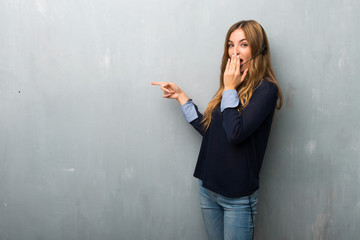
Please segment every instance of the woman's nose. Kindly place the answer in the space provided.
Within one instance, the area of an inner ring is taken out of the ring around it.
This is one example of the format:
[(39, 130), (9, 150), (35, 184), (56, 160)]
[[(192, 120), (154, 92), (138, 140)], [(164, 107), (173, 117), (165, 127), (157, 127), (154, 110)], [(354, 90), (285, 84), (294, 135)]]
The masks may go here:
[(233, 50), (233, 55), (239, 55), (239, 51), (238, 47), (234, 47)]

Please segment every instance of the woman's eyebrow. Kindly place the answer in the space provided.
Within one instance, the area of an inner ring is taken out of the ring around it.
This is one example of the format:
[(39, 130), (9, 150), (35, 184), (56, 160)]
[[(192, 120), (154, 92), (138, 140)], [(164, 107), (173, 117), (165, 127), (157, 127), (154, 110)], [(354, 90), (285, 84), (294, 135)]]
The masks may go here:
[[(238, 42), (246, 41), (245, 37), (244, 39), (242, 39)], [(228, 43), (234, 43), (230, 40), (228, 40)]]

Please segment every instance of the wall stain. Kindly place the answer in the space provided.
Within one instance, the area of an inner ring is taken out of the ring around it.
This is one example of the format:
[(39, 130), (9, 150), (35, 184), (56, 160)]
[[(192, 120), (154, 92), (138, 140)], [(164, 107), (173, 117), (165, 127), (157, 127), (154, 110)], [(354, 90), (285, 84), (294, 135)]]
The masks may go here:
[(330, 219), (326, 214), (320, 213), (317, 217), (313, 226), (314, 235), (314, 239), (317, 240), (327, 240), (329, 235)]
[(314, 224), (312, 225), (314, 236), (313, 240), (327, 240), (334, 239), (333, 236), (333, 231), (332, 227), (333, 227), (332, 223), (331, 214), (331, 210), (333, 203), (334, 191), (332, 187), (329, 188), (327, 195), (327, 203), (326, 208), (322, 213), (318, 214)]
[(288, 89), (287, 95), (285, 101), (285, 107), (289, 109), (292, 109), (294, 106), (294, 94), (296, 90), (296, 88), (291, 85), (290, 85)]

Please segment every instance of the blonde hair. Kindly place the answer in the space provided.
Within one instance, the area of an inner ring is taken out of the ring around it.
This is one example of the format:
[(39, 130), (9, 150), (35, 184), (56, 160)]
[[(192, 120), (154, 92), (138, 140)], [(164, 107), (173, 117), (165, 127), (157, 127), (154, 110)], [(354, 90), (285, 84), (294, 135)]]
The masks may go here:
[[(205, 130), (209, 128), (212, 118), (212, 114), (214, 110), (220, 103), (222, 98), (222, 94), (224, 90), (224, 80), (223, 78), (227, 62), (230, 56), (228, 54), (228, 43), (231, 33), (235, 30), (239, 28), (243, 30), (250, 47), (252, 56), (257, 56), (248, 63), (250, 63), (247, 75), (243, 82), (238, 86), (237, 90), (240, 101), (240, 105), (238, 109), (239, 113), (247, 106), (252, 96), (254, 90), (260, 85), (262, 80), (264, 79), (275, 84), (278, 89), (278, 97), (279, 101), (277, 105), (277, 109), (280, 109), (282, 105), (282, 92), (278, 83), (277, 82), (272, 66), (270, 55), (270, 50), (268, 40), (265, 32), (260, 24), (253, 20), (249, 20), (245, 21), (241, 21), (231, 26), (226, 35), (222, 60), (220, 78), (220, 86), (214, 97), (209, 103), (206, 109), (202, 120)], [(261, 54), (263, 47), (263, 43), (266, 47), (266, 50)]]

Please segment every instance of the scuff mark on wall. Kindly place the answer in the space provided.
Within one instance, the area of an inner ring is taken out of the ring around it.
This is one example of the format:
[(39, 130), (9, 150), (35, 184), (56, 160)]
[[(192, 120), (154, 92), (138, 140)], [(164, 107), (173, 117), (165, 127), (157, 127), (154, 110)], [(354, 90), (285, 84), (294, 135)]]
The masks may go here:
[(343, 65), (344, 52), (343, 54), (343, 52), (339, 52), (339, 58), (338, 63), (339, 69), (341, 69)]
[(134, 169), (133, 167), (129, 167), (125, 169), (122, 175), (123, 177), (124, 178), (128, 180), (129, 180), (133, 179), (134, 175)]
[(36, 5), (37, 11), (43, 15), (45, 15), (47, 12), (48, 7), (47, 2), (46, 0), (37, 0), (35, 1)]
[(315, 151), (317, 146), (317, 142), (315, 140), (311, 140), (307, 142), (305, 146), (305, 151), (307, 155), (312, 155), (314, 151)]
[(106, 48), (105, 52), (104, 53), (99, 60), (99, 64), (100, 68), (102, 68), (103, 71), (105, 76), (107, 76), (109, 71), (111, 61), (110, 52), (110, 48)]
[(313, 226), (314, 235), (314, 239), (317, 240), (327, 240), (329, 235), (329, 231), (330, 221), (329, 216), (326, 215), (322, 213), (319, 213), (317, 217), (315, 222)]
[(356, 141), (358, 142), (352, 142), (351, 145), (351, 150), (353, 150), (356, 154), (360, 156), (360, 141)]
[(291, 85), (290, 85), (288, 89), (288, 92), (285, 100), (285, 104), (286, 108), (292, 109), (294, 106), (294, 95), (296, 88)]
[(69, 172), (75, 172), (75, 168), (63, 168), (65, 169), (60, 169), (60, 171)]
[(292, 155), (294, 152), (294, 145), (295, 144), (291, 143), (286, 147), (288, 148), (286, 148), (288, 152)]
[(358, 216), (360, 215), (360, 201), (358, 201), (355, 206), (354, 208), (354, 212), (355, 212), (359, 213)]
[(326, 207), (323, 212), (318, 214), (314, 223), (312, 227), (314, 235), (314, 240), (328, 240), (333, 239), (333, 229), (331, 215), (332, 211), (331, 210), (333, 206), (333, 200), (335, 193), (335, 192), (332, 186), (331, 185), (327, 192), (327, 198)]

